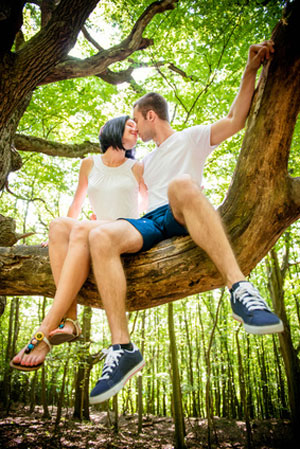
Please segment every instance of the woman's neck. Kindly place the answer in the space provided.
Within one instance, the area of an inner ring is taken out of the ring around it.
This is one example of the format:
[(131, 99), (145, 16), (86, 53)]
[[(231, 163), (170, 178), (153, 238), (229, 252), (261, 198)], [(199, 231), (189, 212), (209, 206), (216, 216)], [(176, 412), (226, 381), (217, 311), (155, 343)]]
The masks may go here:
[(125, 155), (125, 151), (121, 150), (117, 150), (112, 147), (109, 147), (106, 151), (101, 157), (102, 157), (102, 162), (106, 165), (112, 167), (116, 167), (121, 165), (125, 162), (126, 158)]

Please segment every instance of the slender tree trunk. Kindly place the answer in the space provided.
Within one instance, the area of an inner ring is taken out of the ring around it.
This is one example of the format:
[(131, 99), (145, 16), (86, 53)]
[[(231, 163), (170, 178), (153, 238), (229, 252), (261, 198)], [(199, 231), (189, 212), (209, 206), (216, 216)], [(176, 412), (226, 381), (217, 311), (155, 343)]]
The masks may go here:
[[(208, 445), (209, 449), (212, 447), (211, 436), (214, 429), (213, 414), (213, 403), (211, 391), (211, 363), (210, 358), (212, 345), (214, 337), (218, 319), (221, 304), (224, 294), (224, 289), (222, 289), (221, 294), (215, 314), (213, 324), (212, 330), (211, 332), (207, 350), (205, 355), (206, 365), (206, 374), (207, 378), (206, 387), (206, 406), (207, 412), (208, 434)], [(216, 444), (218, 444), (216, 431), (215, 433)], [(213, 300), (212, 294), (211, 299)]]
[(89, 378), (92, 367), (94, 363), (89, 351), (91, 328), (92, 308), (85, 306), (83, 313), (82, 334), (84, 341), (82, 344), (80, 342), (79, 353), (78, 352), (79, 359), (78, 368), (76, 374), (75, 397), (73, 417), (82, 420), (84, 415), (85, 419), (89, 420)]
[(36, 385), (38, 377), (38, 373), (36, 370), (30, 384), (30, 408), (29, 412), (30, 414), (34, 412), (36, 403)]
[(16, 343), (18, 335), (19, 325), (19, 297), (14, 297), (11, 302), (8, 333), (6, 350), (5, 357), (5, 365), (3, 381), (3, 390), (1, 394), (3, 402), (4, 407), (8, 414), (10, 406), (11, 382), (11, 369), (9, 363), (15, 353)]
[(288, 411), (288, 406), (286, 401), (286, 397), (284, 383), (284, 379), (283, 379), (281, 363), (277, 347), (277, 337), (275, 342), (275, 337), (273, 334), (273, 347), (276, 364), (276, 372), (278, 387), (278, 404), (280, 404), (280, 406), (279, 413), (281, 418), (289, 418), (290, 416), (289, 412)]
[(268, 369), (267, 365), (268, 363), (267, 355), (265, 352), (263, 339), (261, 339), (260, 342), (261, 349), (260, 366), (261, 371), (262, 389), (263, 399), (265, 410), (265, 418), (269, 420), (273, 413), (271, 399), (269, 390)]
[(114, 427), (114, 432), (117, 434), (119, 430), (119, 423), (118, 406), (118, 394), (116, 394), (113, 398), (113, 404), (114, 418), (113, 429)]
[[(139, 375), (137, 380), (138, 384), (138, 432), (139, 434), (142, 430), (143, 412), (143, 380), (141, 375)], [(143, 356), (144, 354), (145, 342), (145, 329), (146, 311), (144, 310), (142, 314), (142, 322), (141, 327), (142, 325), (141, 340), (141, 352)]]
[(57, 406), (57, 410), (55, 424), (56, 428), (59, 424), (61, 419), (63, 405), (64, 399), (64, 394), (66, 379), (68, 367), (69, 358), (70, 350), (70, 345), (67, 352), (67, 356), (64, 365), (64, 369), (62, 383)]
[(188, 371), (188, 375), (191, 387), (192, 387), (192, 416), (196, 417), (197, 415), (196, 398), (194, 384), (194, 380), (193, 359), (193, 355), (191, 343), (190, 339), (188, 322), (187, 318), (186, 309), (184, 309), (184, 317), (186, 336), (187, 343), (188, 355), (189, 362), (187, 367)]
[[(44, 412), (43, 413), (43, 418), (48, 419), (50, 419), (50, 415), (49, 411), (48, 406), (46, 391), (47, 390), (46, 385), (46, 371), (45, 364), (42, 365), (41, 376), (41, 396), (43, 407)], [(44, 318), (47, 299), (46, 297), (43, 297), (43, 299), (41, 311), (41, 315), (42, 315), (40, 320), (41, 322)]]
[(2, 316), (5, 310), (6, 302), (6, 296), (0, 296), (0, 317)]
[(175, 332), (174, 326), (173, 305), (172, 303), (168, 303), (168, 323), (170, 343), (170, 353), (172, 373), (172, 384), (173, 390), (174, 410), (175, 432), (175, 445), (176, 449), (186, 449), (185, 438), (185, 429), (183, 412), (182, 405), (182, 401), (180, 383), (179, 369), (178, 365), (177, 352)]
[(241, 402), (243, 406), (246, 425), (247, 443), (247, 448), (250, 449), (253, 447), (252, 442), (251, 425), (248, 410), (247, 397), (245, 381), (244, 367), (243, 366), (241, 351), (239, 341), (238, 335), (240, 328), (240, 326), (236, 332), (236, 340), (238, 356), (238, 366), (239, 378), (240, 388)]

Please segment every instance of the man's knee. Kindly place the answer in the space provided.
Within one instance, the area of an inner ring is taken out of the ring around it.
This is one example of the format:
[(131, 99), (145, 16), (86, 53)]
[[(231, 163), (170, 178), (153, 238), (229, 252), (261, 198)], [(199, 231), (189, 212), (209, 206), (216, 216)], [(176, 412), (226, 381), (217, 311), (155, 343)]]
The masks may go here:
[(172, 180), (168, 188), (168, 195), (170, 204), (175, 203), (178, 205), (182, 204), (183, 205), (191, 202), (195, 198), (199, 198), (202, 194), (200, 189), (197, 183), (192, 179), (190, 175), (181, 175)]
[(113, 231), (107, 226), (100, 226), (93, 229), (89, 232), (89, 241), (90, 249), (92, 256), (96, 256), (102, 254), (108, 254), (112, 252), (116, 245), (117, 240), (115, 235)]

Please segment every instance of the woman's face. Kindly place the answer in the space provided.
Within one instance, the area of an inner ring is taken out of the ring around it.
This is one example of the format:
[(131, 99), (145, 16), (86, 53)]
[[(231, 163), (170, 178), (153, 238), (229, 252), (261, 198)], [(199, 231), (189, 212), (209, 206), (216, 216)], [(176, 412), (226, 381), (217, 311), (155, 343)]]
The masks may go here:
[(128, 119), (125, 125), (124, 133), (123, 134), (122, 141), (123, 147), (127, 150), (129, 150), (136, 146), (137, 139), (138, 135), (136, 125), (134, 121), (132, 119)]

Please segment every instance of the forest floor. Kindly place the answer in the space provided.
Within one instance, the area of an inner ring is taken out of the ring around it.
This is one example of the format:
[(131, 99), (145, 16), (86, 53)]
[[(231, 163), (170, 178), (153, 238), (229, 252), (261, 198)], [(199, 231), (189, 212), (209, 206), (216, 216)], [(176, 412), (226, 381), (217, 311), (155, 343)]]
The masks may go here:
[[(111, 419), (109, 422), (107, 412), (91, 411), (90, 417), (92, 421), (75, 421), (67, 413), (63, 416), (59, 425), (55, 427), (55, 409), (50, 419), (43, 419), (41, 407), (37, 407), (30, 415), (27, 407), (13, 411), (7, 416), (0, 412), (0, 448), (11, 449), (81, 449), (174, 449), (174, 426), (172, 418), (151, 416), (144, 417), (142, 432), (138, 434), (138, 421), (136, 415), (120, 416), (119, 421), (119, 432), (114, 431)], [(263, 421), (252, 421), (252, 429), (253, 449), (291, 449), (293, 445), (291, 439), (291, 430), (289, 421), (272, 419)], [(246, 448), (246, 428), (244, 422), (218, 418), (214, 418), (215, 431), (212, 437), (212, 448), (222, 449), (227, 448), (242, 449)], [(191, 418), (186, 420), (186, 448), (191, 449), (208, 449), (207, 438), (207, 423), (205, 419)]]

